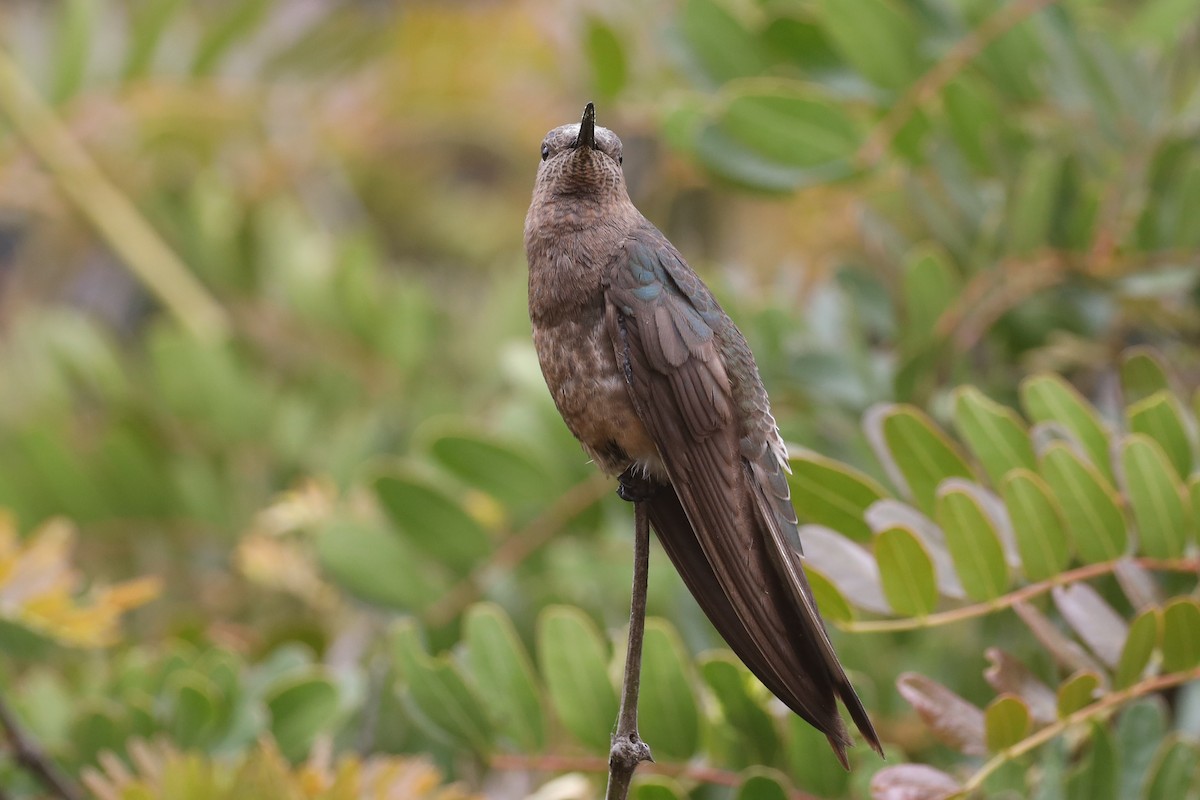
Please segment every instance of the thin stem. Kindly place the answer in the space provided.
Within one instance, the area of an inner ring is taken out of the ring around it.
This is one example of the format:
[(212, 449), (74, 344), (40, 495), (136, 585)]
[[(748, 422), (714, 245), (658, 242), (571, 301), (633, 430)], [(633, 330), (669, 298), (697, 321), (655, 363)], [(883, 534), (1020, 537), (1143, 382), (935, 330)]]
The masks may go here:
[(83, 800), (83, 796), (79, 789), (66, 778), (50, 760), (38, 743), (23, 730), (16, 717), (0, 697), (0, 722), (11, 744), (16, 762), (35, 776), (49, 791), (62, 800)]
[[(855, 633), (878, 633), (917, 630), (936, 627), (982, 616), (1012, 607), (1017, 604), (1045, 593), (1056, 587), (1113, 573), (1119, 561), (1111, 561), (1081, 567), (1060, 574), (1047, 580), (1029, 585), (993, 600), (920, 617), (884, 620), (844, 621), (835, 623), (840, 629)], [(1157, 571), (1200, 573), (1200, 559), (1163, 559), (1137, 558), (1133, 562), (1144, 568)]]
[(612, 740), (609, 763), (609, 778), (606, 800), (626, 800), (634, 772), (641, 761), (652, 761), (650, 749), (640, 738), (638, 731), (638, 703), (647, 596), (649, 548), (649, 527), (647, 510), (644, 501), (634, 502), (635, 516), (635, 538), (633, 580), (630, 619), (623, 686), (617, 728)]
[(1108, 694), (1101, 699), (1042, 729), (1008, 749), (1001, 752), (987, 762), (964, 784), (959, 796), (964, 797), (980, 787), (988, 776), (1005, 764), (1033, 750), (1064, 732), (1071, 727), (1118, 707), (1131, 700), (1169, 688), (1200, 679), (1200, 667), (1192, 670), (1160, 676), (1137, 683), (1123, 690)]
[(127, 267), (179, 320), (193, 334), (202, 338), (220, 340), (228, 334), (230, 323), (224, 310), (137, 210), (131, 201), (113, 185), (40, 96), (7, 52), (0, 48), (0, 111), (53, 176), (58, 187), (98, 231)]

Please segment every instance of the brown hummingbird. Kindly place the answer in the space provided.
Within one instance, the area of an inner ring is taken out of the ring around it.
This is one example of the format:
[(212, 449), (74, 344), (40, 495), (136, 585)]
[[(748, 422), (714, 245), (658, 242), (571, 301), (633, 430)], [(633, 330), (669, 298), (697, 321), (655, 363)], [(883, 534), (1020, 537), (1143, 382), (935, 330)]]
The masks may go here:
[(656, 534), (695, 599), (727, 643), (761, 682), (792, 710), (825, 734), (843, 766), (852, 741), (836, 705), (839, 697), (867, 742), (882, 755), (880, 741), (830, 642), (805, 575), (796, 514), (790, 500), (787, 454), (752, 354), (740, 331), (673, 245), (630, 202), (622, 167), (622, 142), (612, 131), (595, 125), (595, 108), (588, 102), (580, 123), (558, 126), (546, 135), (524, 234), (529, 267), (529, 307), (535, 345), (547, 385), (566, 424), (604, 473), (619, 476), (622, 497), (644, 503)]

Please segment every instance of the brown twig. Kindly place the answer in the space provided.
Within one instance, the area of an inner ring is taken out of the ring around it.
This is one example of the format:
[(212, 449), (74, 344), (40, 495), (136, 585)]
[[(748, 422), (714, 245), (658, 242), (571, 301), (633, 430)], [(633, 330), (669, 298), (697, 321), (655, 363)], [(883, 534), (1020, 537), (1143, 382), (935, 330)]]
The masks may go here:
[[(855, 633), (875, 633), (904, 631), (931, 628), (979, 617), (1009, 608), (1019, 603), (1048, 592), (1056, 587), (1113, 573), (1120, 561), (1115, 560), (1096, 564), (1091, 564), (1068, 571), (1041, 582), (1030, 584), (1010, 593), (986, 602), (965, 606), (927, 616), (896, 619), (834, 622), (840, 629)], [(1138, 558), (1133, 562), (1144, 568), (1155, 571), (1200, 573), (1200, 559), (1181, 559), (1173, 560)]]
[(1032, 14), (1052, 4), (1056, 0), (1015, 0), (986, 19), (976, 28), (957, 42), (936, 64), (916, 81), (873, 129), (854, 157), (856, 162), (862, 168), (873, 167), (880, 161), (889, 145), (916, 111), (940, 92), (955, 75), (974, 59), (993, 41)]
[[(592, 773), (602, 773), (608, 770), (608, 763), (604, 758), (592, 756), (569, 756), (554, 754), (533, 755), (515, 754), (497, 754), (488, 761), (491, 768), (508, 771), (527, 771), (551, 773), (577, 772)], [(642, 765), (641, 772), (673, 778), (689, 782), (736, 788), (743, 782), (743, 778), (738, 772), (692, 763), (664, 762), (655, 762)], [(788, 800), (821, 800), (815, 796), (799, 790), (792, 789), (787, 794)]]
[(573, 518), (599, 500), (609, 491), (610, 484), (605, 477), (597, 473), (572, 487), (520, 531), (504, 540), (485, 563), (476, 568), (421, 614), (422, 620), (429, 626), (436, 627), (447, 623), (479, 597), (490, 573), (507, 571), (519, 564), (543, 546)]
[(609, 777), (606, 795), (607, 800), (626, 800), (635, 770), (642, 761), (653, 761), (649, 746), (641, 740), (638, 730), (638, 705), (648, 581), (649, 539), (648, 512), (644, 501), (635, 501), (635, 535), (633, 579), (632, 583), (630, 621), (620, 709), (609, 758)]
[(16, 762), (31, 773), (52, 793), (63, 800), (83, 800), (83, 796), (79, 789), (53, 764), (37, 742), (24, 731), (14, 714), (0, 697), (0, 724), (3, 728), (11, 745)]

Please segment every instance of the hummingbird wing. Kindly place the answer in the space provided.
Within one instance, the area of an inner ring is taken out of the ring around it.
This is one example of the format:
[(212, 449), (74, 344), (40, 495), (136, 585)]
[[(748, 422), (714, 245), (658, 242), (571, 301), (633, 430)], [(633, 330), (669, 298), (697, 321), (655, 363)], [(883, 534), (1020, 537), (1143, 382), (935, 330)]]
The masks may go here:
[(784, 473), (785, 456), (753, 358), (742, 336), (704, 285), (662, 233), (647, 223), (624, 239), (607, 271), (606, 324), (637, 413), (656, 445), (674, 491), (661, 491), (649, 501), (650, 518), (665, 549), (709, 620), (751, 671), (785, 704), (825, 734), (843, 763), (850, 738), (835, 705), (840, 696), (861, 732), (876, 750), (881, 749), (876, 734), (830, 643), (804, 575), (797, 522)]

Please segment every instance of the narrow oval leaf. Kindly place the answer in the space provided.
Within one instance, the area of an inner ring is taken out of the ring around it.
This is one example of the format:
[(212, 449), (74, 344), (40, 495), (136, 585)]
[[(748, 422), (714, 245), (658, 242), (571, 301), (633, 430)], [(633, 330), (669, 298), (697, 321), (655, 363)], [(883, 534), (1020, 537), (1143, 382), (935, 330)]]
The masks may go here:
[(1192, 469), (1192, 443), (1184, 418), (1184, 411), (1178, 399), (1169, 391), (1160, 391), (1134, 404), (1127, 409), (1128, 426), (1131, 432), (1144, 435), (1154, 440), (1160, 446), (1174, 468), (1176, 478), (1188, 475)]
[(690, 663), (678, 634), (667, 621), (650, 617), (646, 622), (644, 641), (639, 715), (640, 731), (645, 740), (652, 743), (655, 753), (670, 760), (683, 762), (691, 758), (699, 745), (700, 727), (694, 683), (689, 668)]
[(1014, 411), (989, 399), (976, 388), (968, 386), (956, 390), (954, 398), (954, 417), (956, 429), (987, 474), (993, 486), (1000, 487), (1005, 476), (1014, 469), (1037, 470), (1037, 460), (1026, 426)]
[(621, 40), (609, 25), (597, 17), (589, 16), (586, 22), (584, 45), (592, 71), (592, 82), (601, 98), (608, 100), (613, 98), (624, 88), (627, 78), (627, 61)]
[(746, 776), (735, 795), (735, 800), (789, 800), (789, 792), (784, 788), (787, 781), (780, 773), (763, 767), (759, 767), (747, 771)]
[(975, 478), (958, 447), (923, 413), (914, 407), (903, 405), (878, 406), (869, 411), (864, 420), (864, 427), (877, 456), (888, 472), (899, 485), (907, 490), (918, 508), (929, 514), (933, 513), (937, 488), (947, 477)]
[(566, 729), (580, 742), (593, 751), (607, 753), (618, 710), (617, 696), (607, 672), (608, 653), (606, 644), (585, 614), (576, 607), (554, 606), (544, 610), (538, 620), (537, 633), (539, 663), (556, 713)]
[(876, 560), (879, 564), (880, 576), (884, 595), (896, 613), (907, 616), (925, 616), (936, 608), (938, 596), (933, 564), (923, 544), (911, 530), (894, 526), (882, 532), (876, 537), (874, 549)]
[(956, 569), (967, 596), (974, 600), (985, 601), (999, 597), (1008, 589), (1009, 575), (1004, 552), (998, 534), (987, 515), (968, 491), (944, 487), (938, 494), (935, 519), (944, 533)]
[(938, 740), (966, 755), (986, 755), (984, 712), (943, 685), (925, 676), (915, 673), (904, 673), (897, 680), (896, 687), (903, 698), (910, 703)]
[(1165, 362), (1157, 351), (1148, 347), (1131, 347), (1123, 353), (1120, 374), (1121, 383), (1126, 404), (1133, 405), (1159, 392), (1170, 390), (1170, 380)]
[(999, 648), (991, 647), (985, 653), (990, 665), (985, 672), (985, 678), (991, 687), (999, 694), (1010, 694), (1020, 697), (1028, 708), (1032, 719), (1039, 724), (1048, 724), (1057, 718), (1057, 700), (1055, 692), (1030, 671), (1022, 662)]
[(1042, 457), (1041, 472), (1063, 509), (1068, 533), (1071, 537), (1076, 551), (1085, 563), (1098, 563), (1113, 560), (1125, 554), (1128, 542), (1126, 526), (1115, 495), (1111, 487), (1092, 465), (1084, 461), (1066, 444), (1059, 442), (1050, 445)]
[(926, 246), (922, 246), (906, 256), (903, 268), (903, 288), (905, 320), (902, 330), (905, 338), (903, 345), (906, 352), (914, 353), (927, 346), (938, 334), (938, 322), (943, 314), (956, 300), (961, 290), (961, 278), (942, 250)]
[(770, 162), (788, 167), (815, 168), (842, 162), (849, 170), (849, 161), (861, 143), (862, 135), (859, 126), (846, 112), (844, 104), (832, 100), (811, 88), (781, 82), (766, 92), (758, 83), (752, 89), (733, 94), (724, 106), (717, 122), (719, 129), (733, 140)]
[(473, 680), (497, 730), (507, 737), (519, 748), (527, 752), (539, 752), (545, 747), (545, 734), (540, 692), (535, 680), (531, 661), (507, 614), (493, 603), (479, 603), (470, 608), (464, 618), (464, 640), (466, 644), (466, 660)]
[(958, 780), (944, 771), (922, 764), (903, 764), (881, 768), (871, 777), (870, 788), (872, 800), (945, 800), (957, 794), (963, 788)]
[(1114, 688), (1119, 690), (1129, 687), (1140, 680), (1148, 665), (1154, 650), (1159, 641), (1160, 615), (1158, 610), (1152, 608), (1140, 613), (1131, 624), (1114, 675)]
[(1101, 683), (1101, 677), (1096, 673), (1088, 671), (1075, 673), (1060, 685), (1057, 693), (1058, 701), (1058, 712), (1060, 717), (1066, 717), (1079, 710), (1095, 702)]
[(315, 549), (322, 568), (342, 587), (366, 601), (388, 607), (411, 610), (423, 608), (443, 593), (446, 583), (438, 567), (416, 553), (408, 542), (385, 530), (351, 521), (335, 521), (318, 535)]
[(1165, 703), (1159, 695), (1134, 701), (1117, 718), (1115, 738), (1121, 758), (1121, 769), (1119, 774), (1117, 797), (1137, 797), (1139, 789), (1145, 785), (1145, 777), (1168, 727)]
[(750, 763), (774, 763), (780, 752), (780, 741), (772, 719), (758, 702), (754, 701), (747, 690), (747, 682), (752, 679), (747, 670), (726, 653), (709, 655), (701, 663), (701, 673), (705, 682), (713, 692), (719, 704), (724, 723), (738, 732), (738, 739), (747, 749)]
[(678, 18), (682, 38), (706, 75), (714, 83), (723, 83), (735, 78), (760, 75), (767, 66), (758, 42), (748, 29), (720, 3), (709, 0), (689, 0), (683, 6)]
[(985, 712), (985, 723), (987, 746), (990, 752), (998, 752), (1010, 748), (1025, 738), (1029, 733), (1032, 723), (1030, 709), (1021, 698), (1011, 694), (1007, 694), (999, 696), (989, 704)]
[(887, 494), (883, 487), (868, 476), (840, 462), (809, 451), (802, 451), (790, 457), (792, 471), (788, 478), (793, 501), (801, 521), (822, 525), (860, 542), (868, 542), (872, 533), (863, 518), (867, 508)]
[(432, 484), (408, 472), (397, 471), (379, 475), (372, 484), (381, 506), (393, 523), (423, 551), (461, 572), (467, 570), (492, 550), (492, 544), (482, 525), (463, 508), (455, 499)]
[(555, 496), (557, 481), (540, 466), (514, 446), (497, 438), (475, 433), (443, 433), (429, 444), (431, 454), (445, 467), (464, 481), (508, 505), (518, 507), (543, 503)]
[(823, 618), (834, 623), (852, 620), (855, 615), (852, 607), (847, 599), (832, 581), (810, 564), (806, 564), (804, 570), (810, 585), (814, 599)]
[(485, 714), (482, 702), (466, 683), (457, 667), (446, 658), (431, 658), (424, 649), (414, 623), (405, 620), (397, 626), (393, 642), (393, 651), (401, 677), (415, 710), (426, 724), (450, 739), (478, 753), (485, 753), (489, 750), (492, 737), (491, 725)]
[(1032, 581), (1048, 580), (1067, 569), (1071, 556), (1062, 510), (1049, 487), (1041, 477), (1032, 471), (1019, 469), (1007, 475), (1000, 485), (1001, 494), (1009, 513), (1023, 572)]
[(273, 687), (264, 699), (270, 715), (270, 730), (282, 753), (289, 759), (298, 759), (303, 757), (318, 734), (329, 729), (335, 720), (338, 709), (338, 691), (330, 680), (322, 675), (308, 672), (301, 675), (293, 676)]
[(1019, 388), (1022, 404), (1029, 418), (1038, 423), (1055, 422), (1061, 425), (1075, 437), (1083, 447), (1092, 463), (1110, 483), (1113, 478), (1113, 471), (1110, 463), (1108, 433), (1094, 408), (1069, 384), (1058, 375), (1049, 374), (1031, 377), (1025, 380)]
[(1055, 603), (1063, 617), (1094, 654), (1107, 666), (1116, 667), (1127, 633), (1127, 627), (1123, 618), (1087, 583), (1074, 583), (1069, 585), (1053, 587), (1052, 594)]
[(1191, 669), (1200, 664), (1200, 603), (1191, 598), (1183, 597), (1170, 602), (1162, 611), (1162, 668), (1164, 672), (1175, 672)]
[(1147, 800), (1178, 800), (1195, 797), (1200, 788), (1200, 746), (1193, 740), (1180, 734), (1167, 738), (1151, 766), (1143, 796)]
[(883, 594), (877, 563), (869, 551), (827, 528), (814, 525), (805, 525), (799, 529), (806, 557), (805, 568), (826, 577), (846, 600), (852, 599), (853, 605), (873, 613), (888, 614), (892, 611)]
[(1090, 725), (1088, 741), (1090, 745), (1086, 755), (1068, 776), (1066, 794), (1068, 798), (1083, 800), (1123, 800), (1115, 794), (1119, 759), (1116, 752), (1113, 737), (1107, 726), (1093, 720)]
[(837, 51), (866, 78), (884, 88), (901, 89), (920, 73), (921, 63), (918, 52), (919, 38), (917, 27), (908, 8), (887, 0), (822, 0), (819, 4), (819, 20)]
[[(933, 564), (938, 592), (945, 597), (955, 599), (965, 598), (965, 593), (954, 567), (944, 533), (931, 518), (911, 505), (897, 500), (886, 498), (868, 508), (866, 519), (874, 532), (880, 533), (890, 528), (899, 527), (912, 531), (925, 548)], [(960, 479), (950, 479), (947, 484), (957, 481), (959, 486), (974, 485)]]
[(1133, 434), (1124, 439), (1121, 450), (1121, 472), (1134, 520), (1137, 524), (1139, 551), (1153, 558), (1167, 559), (1181, 557), (1186, 547), (1188, 530), (1192, 523), (1189, 504), (1185, 504), (1182, 486), (1177, 474), (1168, 462), (1166, 455), (1156, 441), (1142, 434)]

